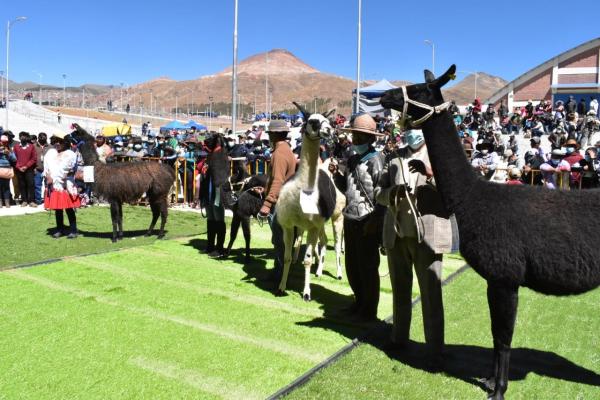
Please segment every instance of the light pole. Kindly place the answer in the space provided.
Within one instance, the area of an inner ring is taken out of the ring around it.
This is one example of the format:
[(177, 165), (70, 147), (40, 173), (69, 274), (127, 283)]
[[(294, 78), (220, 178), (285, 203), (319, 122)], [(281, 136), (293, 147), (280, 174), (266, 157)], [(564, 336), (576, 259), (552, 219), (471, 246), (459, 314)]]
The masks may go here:
[(16, 22), (23, 21), (28, 18), (24, 16), (20, 16), (13, 20), (7, 22), (6, 39), (6, 100), (5, 109), (6, 123), (5, 130), (9, 130), (9, 118), (8, 114), (9, 102), (9, 56), (10, 34), (10, 30), (11, 26), (15, 24)]
[(429, 44), (432, 48), (432, 71), (431, 71), (435, 76), (435, 45), (433, 41), (426, 39), (428, 40), (424, 40), (424, 43)]
[(85, 86), (83, 86), (82, 89), (82, 108), (85, 109)]
[(42, 106), (42, 79), (43, 75), (40, 73), (36, 71), (32, 71), (37, 74), (39, 78), (39, 92), (38, 105), (41, 106)]
[(212, 107), (213, 97), (211, 96), (209, 96), (209, 132), (212, 131)]
[(66, 81), (67, 75), (63, 73), (62, 75), (63, 79), (63, 107), (66, 107)]
[[(357, 36), (357, 69), (356, 88), (355, 109), (355, 113), (358, 114), (359, 110), (360, 88), (360, 78), (361, 56), (361, 27), (362, 5), (362, 1), (358, 0), (358, 13)], [(315, 110), (316, 108), (316, 101), (315, 103)]]
[(234, 21), (233, 44), (233, 58), (232, 81), (232, 133), (235, 134), (237, 126), (237, 84), (237, 67), (238, 45), (238, 0), (234, 0)]
[[(1, 72), (0, 70), (0, 91), (1, 95), (0, 96), (3, 96), (4, 92), (4, 72), (6, 72), (2, 70)], [(0, 97), (0, 101), (2, 100)]]
[(123, 109), (123, 90), (124, 82), (120, 82), (120, 102), (119, 109), (122, 113)]
[(176, 101), (175, 108), (175, 120), (179, 119), (178, 118), (178, 94), (176, 91), (175, 96)]
[(477, 90), (478, 74), (479, 76), (478, 72), (469, 71), (465, 70), (462, 70), (458, 72), (460, 72), (473, 74), (475, 75), (474, 92), (474, 99), (478, 98), (477, 97)]

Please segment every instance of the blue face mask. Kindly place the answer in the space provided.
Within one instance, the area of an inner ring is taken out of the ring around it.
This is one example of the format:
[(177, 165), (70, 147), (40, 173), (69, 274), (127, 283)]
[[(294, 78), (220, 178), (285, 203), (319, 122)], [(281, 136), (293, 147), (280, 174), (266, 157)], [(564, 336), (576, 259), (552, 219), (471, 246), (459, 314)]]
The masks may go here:
[(566, 153), (569, 154), (573, 153), (575, 150), (575, 148), (573, 147), (567, 147), (566, 149)]
[(358, 154), (362, 154), (366, 152), (369, 148), (369, 144), (367, 143), (359, 145), (352, 145), (352, 150)]
[(409, 147), (414, 150), (418, 149), (424, 143), (424, 139), (422, 131), (418, 130), (411, 130), (406, 132), (405, 137), (406, 142)]

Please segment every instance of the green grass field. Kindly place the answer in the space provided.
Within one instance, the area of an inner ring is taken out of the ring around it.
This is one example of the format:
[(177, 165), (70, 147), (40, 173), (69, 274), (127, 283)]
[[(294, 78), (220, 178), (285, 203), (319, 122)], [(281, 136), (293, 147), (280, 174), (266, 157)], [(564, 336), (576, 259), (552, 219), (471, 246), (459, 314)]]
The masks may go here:
[[(147, 399), (212, 398), (243, 399), (264, 398), (281, 388), (355, 338), (372, 330), (374, 326), (351, 323), (340, 310), (351, 303), (351, 292), (346, 282), (334, 279), (333, 251), (328, 252), (325, 275), (312, 281), (312, 302), (302, 301), (303, 271), (299, 265), (292, 269), (286, 297), (274, 297), (271, 292), (273, 285), (264, 281), (272, 264), (269, 227), (252, 224), (254, 262), (243, 266), (241, 233), (230, 260), (213, 261), (198, 251), (204, 244), (204, 221), (198, 214), (171, 211), (166, 241), (141, 237), (150, 219), (150, 210), (139, 207), (125, 208), (125, 240), (114, 245), (110, 241), (110, 218), (108, 208), (90, 208), (79, 210), (78, 220), (83, 236), (75, 240), (53, 239), (46, 232), (55, 222), (47, 213), (0, 219), (3, 232), (10, 232), (12, 245), (0, 248), (0, 350), (0, 399)], [(484, 398), (483, 392), (474, 383), (474, 377), (489, 364), (491, 343), (484, 282), (470, 270), (445, 287), (447, 339), (452, 369), (446, 374), (431, 374), (421, 365), (422, 329), (419, 307), (414, 311), (414, 343), (408, 355), (382, 352), (387, 340), (385, 329), (291, 394), (291, 398), (445, 398)], [(600, 371), (597, 313), (600, 292), (566, 299), (544, 297), (523, 290), (516, 336), (511, 398), (595, 398), (600, 384), (594, 371)], [(383, 276), (379, 317), (384, 318), (391, 314), (391, 292), (389, 278)], [(459, 256), (447, 255), (443, 269), (445, 277), (465, 264)], [(65, 256), (57, 262), (20, 269), (10, 267)], [(384, 257), (379, 273), (385, 275), (388, 268)]]

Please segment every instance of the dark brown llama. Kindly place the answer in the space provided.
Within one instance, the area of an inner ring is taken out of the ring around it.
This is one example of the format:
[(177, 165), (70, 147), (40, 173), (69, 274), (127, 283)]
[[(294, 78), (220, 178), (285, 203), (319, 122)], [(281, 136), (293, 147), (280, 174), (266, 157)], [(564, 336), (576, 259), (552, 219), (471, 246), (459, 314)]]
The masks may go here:
[(403, 112), (403, 116), (410, 125), (422, 127), (437, 186), (449, 211), (456, 215), (460, 237), (460, 251), (470, 266), (488, 282), (487, 293), (494, 347), (493, 377), (486, 382), (492, 399), (503, 399), (508, 385), (509, 360), (518, 302), (518, 288), (523, 286), (544, 294), (561, 296), (577, 294), (592, 290), (600, 285), (600, 258), (597, 253), (600, 243), (594, 222), (600, 217), (597, 206), (600, 202), (600, 190), (590, 190), (566, 192), (535, 187), (503, 185), (482, 180), (477, 177), (466, 157), (451, 116), (441, 94), (441, 88), (454, 76), (456, 69), (454, 65), (437, 80), (430, 71), (425, 71), (425, 82), (387, 91), (381, 99), (382, 106)]
[(78, 143), (79, 150), (85, 166), (94, 166), (94, 190), (98, 196), (109, 202), (111, 210), (111, 216), (113, 228), (112, 237), (112, 243), (123, 238), (123, 224), (122, 204), (137, 202), (145, 192), (152, 211), (152, 221), (145, 236), (150, 236), (160, 215), (161, 223), (158, 235), (159, 239), (164, 237), (164, 228), (167, 221), (168, 211), (167, 195), (175, 179), (175, 171), (170, 165), (154, 162), (120, 162), (105, 164), (99, 161), (95, 146), (95, 140), (91, 135), (77, 124), (72, 124), (75, 131), (71, 134)]

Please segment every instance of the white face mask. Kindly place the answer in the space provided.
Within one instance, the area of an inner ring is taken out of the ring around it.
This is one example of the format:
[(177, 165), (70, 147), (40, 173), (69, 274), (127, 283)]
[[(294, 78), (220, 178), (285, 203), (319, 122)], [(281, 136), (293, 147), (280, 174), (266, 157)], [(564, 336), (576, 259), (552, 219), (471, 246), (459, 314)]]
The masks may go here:
[(484, 155), (487, 155), (489, 151), (488, 149), (484, 149), (480, 152)]

